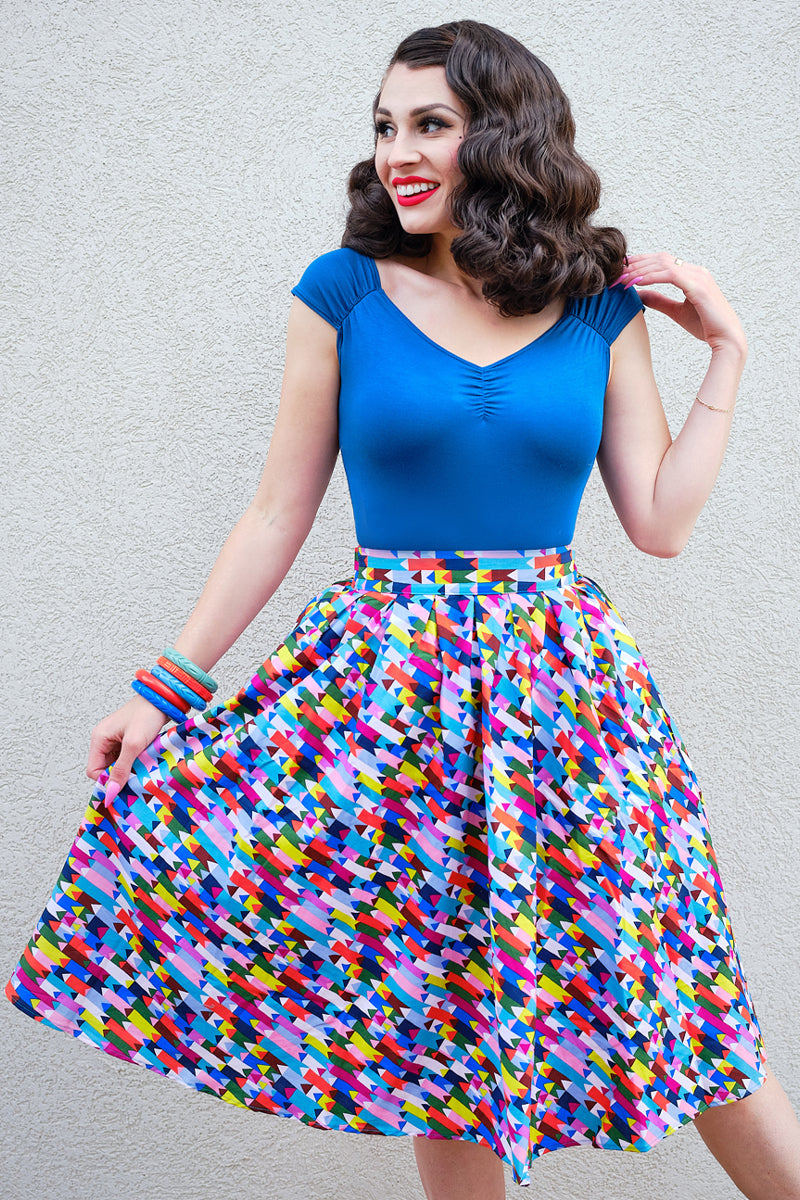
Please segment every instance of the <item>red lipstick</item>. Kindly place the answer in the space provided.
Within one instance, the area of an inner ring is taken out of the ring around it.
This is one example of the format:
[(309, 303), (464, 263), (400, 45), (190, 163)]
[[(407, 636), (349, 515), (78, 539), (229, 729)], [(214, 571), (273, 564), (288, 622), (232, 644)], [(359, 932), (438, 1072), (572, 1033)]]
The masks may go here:
[(400, 185), (411, 185), (417, 183), (423, 183), (436, 184), (431, 189), (408, 196), (402, 196), (397, 193), (397, 200), (400, 205), (405, 206), (415, 205), (425, 200), (437, 190), (440, 185), (423, 177), (413, 176), (407, 177), (397, 177), (391, 181), (396, 188)]

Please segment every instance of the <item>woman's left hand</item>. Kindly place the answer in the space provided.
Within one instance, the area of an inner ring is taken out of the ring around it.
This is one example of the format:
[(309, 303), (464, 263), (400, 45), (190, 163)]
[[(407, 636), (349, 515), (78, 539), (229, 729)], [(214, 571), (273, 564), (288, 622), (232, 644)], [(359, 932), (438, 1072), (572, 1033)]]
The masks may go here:
[(641, 283), (647, 285), (668, 283), (678, 288), (684, 293), (684, 300), (679, 300), (647, 287), (638, 293), (647, 308), (654, 309), (664, 313), (697, 338), (708, 343), (713, 351), (734, 348), (740, 353), (745, 353), (748, 347), (742, 324), (706, 267), (684, 262), (666, 251), (648, 254), (628, 254), (626, 267), (616, 283), (623, 283), (626, 287)]

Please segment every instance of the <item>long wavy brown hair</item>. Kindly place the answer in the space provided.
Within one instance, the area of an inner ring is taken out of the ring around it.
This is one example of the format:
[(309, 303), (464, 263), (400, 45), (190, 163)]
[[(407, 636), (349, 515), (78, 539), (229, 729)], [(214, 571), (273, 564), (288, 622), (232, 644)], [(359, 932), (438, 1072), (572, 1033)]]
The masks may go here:
[[(616, 227), (594, 227), (589, 220), (600, 203), (600, 178), (574, 149), (574, 122), (568, 100), (551, 70), (519, 41), (489, 25), (468, 19), (416, 30), (401, 42), (386, 69), (402, 62), (412, 68), (444, 65), (447, 83), (467, 109), (466, 130), (456, 155), (461, 178), (450, 194), (448, 211), (453, 225), (465, 231), (454, 238), (450, 247), (458, 269), (483, 281), (482, 294), (506, 317), (538, 312), (558, 296), (597, 295), (621, 274), (626, 247), (625, 237)], [(348, 181), (349, 211), (341, 244), (376, 259), (397, 255), (420, 257), (430, 252), (431, 235), (408, 235), (403, 229), (391, 199), (378, 177), (372, 157), (355, 164)], [(373, 104), (373, 118), (380, 99), (380, 91)]]

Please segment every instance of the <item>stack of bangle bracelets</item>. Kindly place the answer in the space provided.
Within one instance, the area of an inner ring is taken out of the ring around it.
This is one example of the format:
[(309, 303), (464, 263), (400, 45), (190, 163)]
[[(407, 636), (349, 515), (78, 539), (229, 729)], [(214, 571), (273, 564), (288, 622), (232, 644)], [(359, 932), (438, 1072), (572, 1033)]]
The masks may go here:
[(184, 721), (192, 708), (204, 709), (218, 686), (210, 675), (170, 645), (164, 651), (152, 670), (138, 669), (131, 685), (134, 691), (145, 698), (169, 718), (179, 723)]

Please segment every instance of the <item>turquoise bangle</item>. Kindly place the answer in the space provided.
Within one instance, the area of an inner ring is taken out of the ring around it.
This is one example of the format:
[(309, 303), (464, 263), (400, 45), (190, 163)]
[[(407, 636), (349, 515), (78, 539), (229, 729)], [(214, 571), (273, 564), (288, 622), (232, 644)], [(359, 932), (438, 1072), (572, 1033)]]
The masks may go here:
[(184, 713), (138, 680), (134, 679), (131, 685), (134, 691), (142, 696), (169, 718), (179, 724), (188, 719), (188, 714)]
[(177, 695), (195, 708), (202, 709), (206, 707), (207, 701), (168, 671), (161, 666), (155, 665), (150, 669), (152, 675), (171, 688)]
[(213, 693), (217, 690), (218, 685), (211, 676), (194, 663), (171, 646), (163, 650), (163, 656), (167, 658), (177, 666), (184, 670)]

